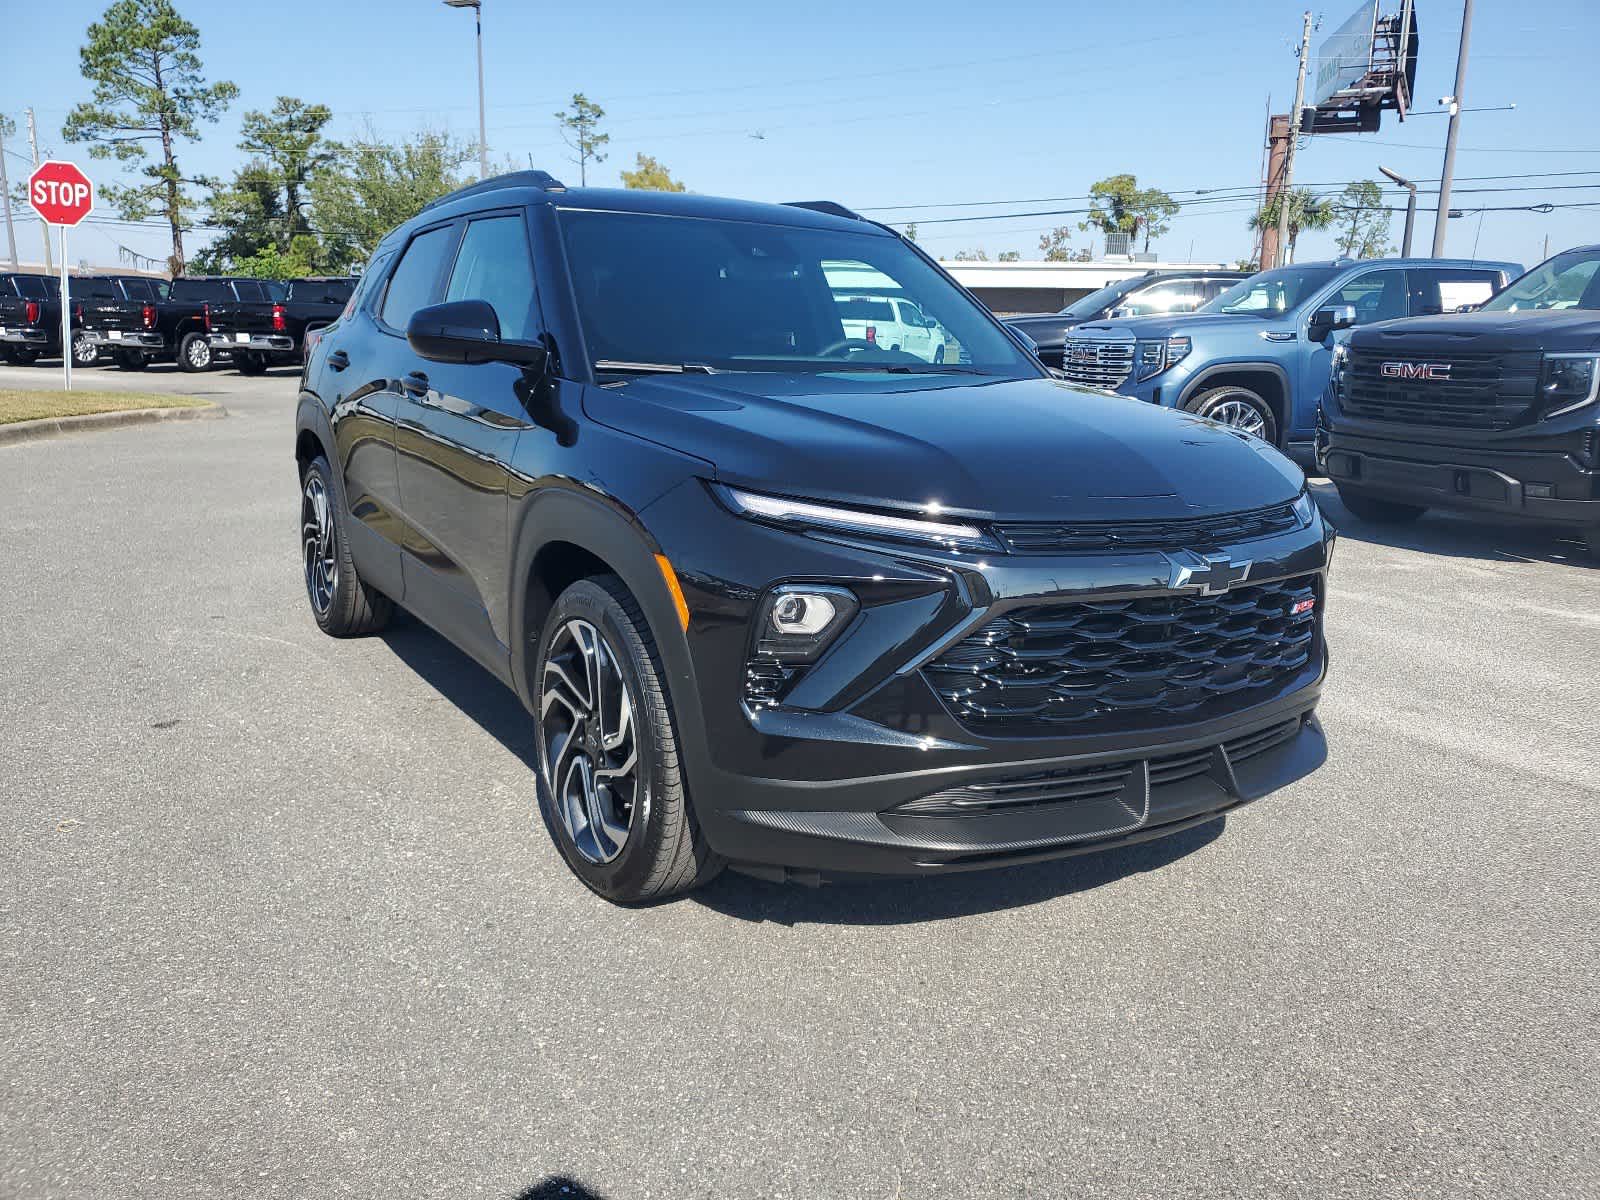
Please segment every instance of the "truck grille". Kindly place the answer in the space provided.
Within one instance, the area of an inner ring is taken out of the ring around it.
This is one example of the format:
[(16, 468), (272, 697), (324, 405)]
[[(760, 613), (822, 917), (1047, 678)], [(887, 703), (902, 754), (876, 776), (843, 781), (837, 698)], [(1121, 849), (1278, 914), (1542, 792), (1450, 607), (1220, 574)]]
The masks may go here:
[(1024, 554), (1185, 549), (1197, 550), (1269, 536), (1299, 527), (1292, 502), (1244, 512), (1215, 516), (1139, 522), (1009, 523), (995, 527), (1013, 552)]
[[(1451, 352), (1439, 355), (1352, 348), (1345, 369), (1340, 405), (1352, 417), (1386, 422), (1455, 428), (1491, 430), (1506, 429), (1529, 418), (1536, 400), (1540, 358), (1537, 353), (1504, 354)], [(1384, 365), (1393, 364), (1401, 370), (1448, 367), (1443, 378), (1422, 379), (1385, 376)]]
[(1271, 583), (1242, 586), (1216, 596), (1173, 593), (1127, 600), (1076, 601), (1034, 605), (1005, 612), (944, 651), (923, 670), (954, 715), (975, 731), (1000, 736), (1062, 735), (1171, 724), (1175, 716), (1191, 720), (1243, 708), (1268, 698), (1311, 664), (1318, 637), (1316, 576), (1308, 575)]
[(1068, 337), (1063, 355), (1063, 369), (1069, 381), (1113, 391), (1126, 380), (1131, 372), (1134, 358), (1134, 345), (1132, 341), (1101, 341)]

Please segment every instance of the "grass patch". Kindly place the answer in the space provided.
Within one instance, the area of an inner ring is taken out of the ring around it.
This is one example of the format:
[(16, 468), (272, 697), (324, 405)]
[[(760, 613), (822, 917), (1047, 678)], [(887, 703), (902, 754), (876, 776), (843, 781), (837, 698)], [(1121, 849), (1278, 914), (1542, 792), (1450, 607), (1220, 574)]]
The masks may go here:
[(32, 420), (144, 409), (210, 407), (212, 402), (201, 398), (167, 394), (136, 392), (33, 390), (0, 388), (0, 425)]

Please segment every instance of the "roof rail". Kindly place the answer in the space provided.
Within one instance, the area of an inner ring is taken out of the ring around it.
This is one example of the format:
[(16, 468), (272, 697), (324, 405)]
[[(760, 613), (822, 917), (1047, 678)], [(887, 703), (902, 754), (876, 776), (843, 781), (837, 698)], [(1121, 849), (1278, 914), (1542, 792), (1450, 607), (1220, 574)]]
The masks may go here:
[(784, 202), (784, 206), (800, 208), (825, 214), (856, 220), (865, 220), (861, 215), (833, 201), (819, 200), (814, 201)]
[(552, 191), (565, 190), (565, 185), (547, 172), (540, 170), (526, 170), (497, 175), (454, 190), (429, 202), (421, 211), (426, 211), (440, 205), (469, 196), (502, 189), (524, 187)]

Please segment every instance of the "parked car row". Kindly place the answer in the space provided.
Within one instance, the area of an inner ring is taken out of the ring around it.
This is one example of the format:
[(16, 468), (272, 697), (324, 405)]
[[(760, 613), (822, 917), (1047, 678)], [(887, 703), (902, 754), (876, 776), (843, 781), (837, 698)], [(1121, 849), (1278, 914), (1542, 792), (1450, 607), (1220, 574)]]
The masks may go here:
[[(230, 361), (244, 374), (259, 374), (273, 364), (301, 362), (307, 335), (333, 322), (349, 299), (354, 281), (346, 277), (310, 277), (287, 282), (243, 277), (185, 276), (170, 280), (134, 275), (100, 275), (73, 278), (70, 289), (72, 354), (75, 365), (85, 368), (105, 359), (126, 370), (142, 370), (152, 362), (173, 362), (188, 372), (206, 371), (222, 361)], [(60, 286), (56, 277), (23, 273), (0, 274), (0, 356), (12, 364), (26, 364), (61, 355)]]

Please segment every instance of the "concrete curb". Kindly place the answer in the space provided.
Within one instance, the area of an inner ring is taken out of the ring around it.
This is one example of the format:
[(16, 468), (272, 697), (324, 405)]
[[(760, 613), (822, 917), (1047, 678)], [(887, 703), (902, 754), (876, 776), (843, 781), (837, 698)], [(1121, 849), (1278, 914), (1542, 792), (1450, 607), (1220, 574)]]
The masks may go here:
[(224, 418), (228, 411), (218, 404), (193, 407), (138, 409), (18, 422), (0, 425), (0, 445), (45, 439), (68, 434), (159, 422)]

